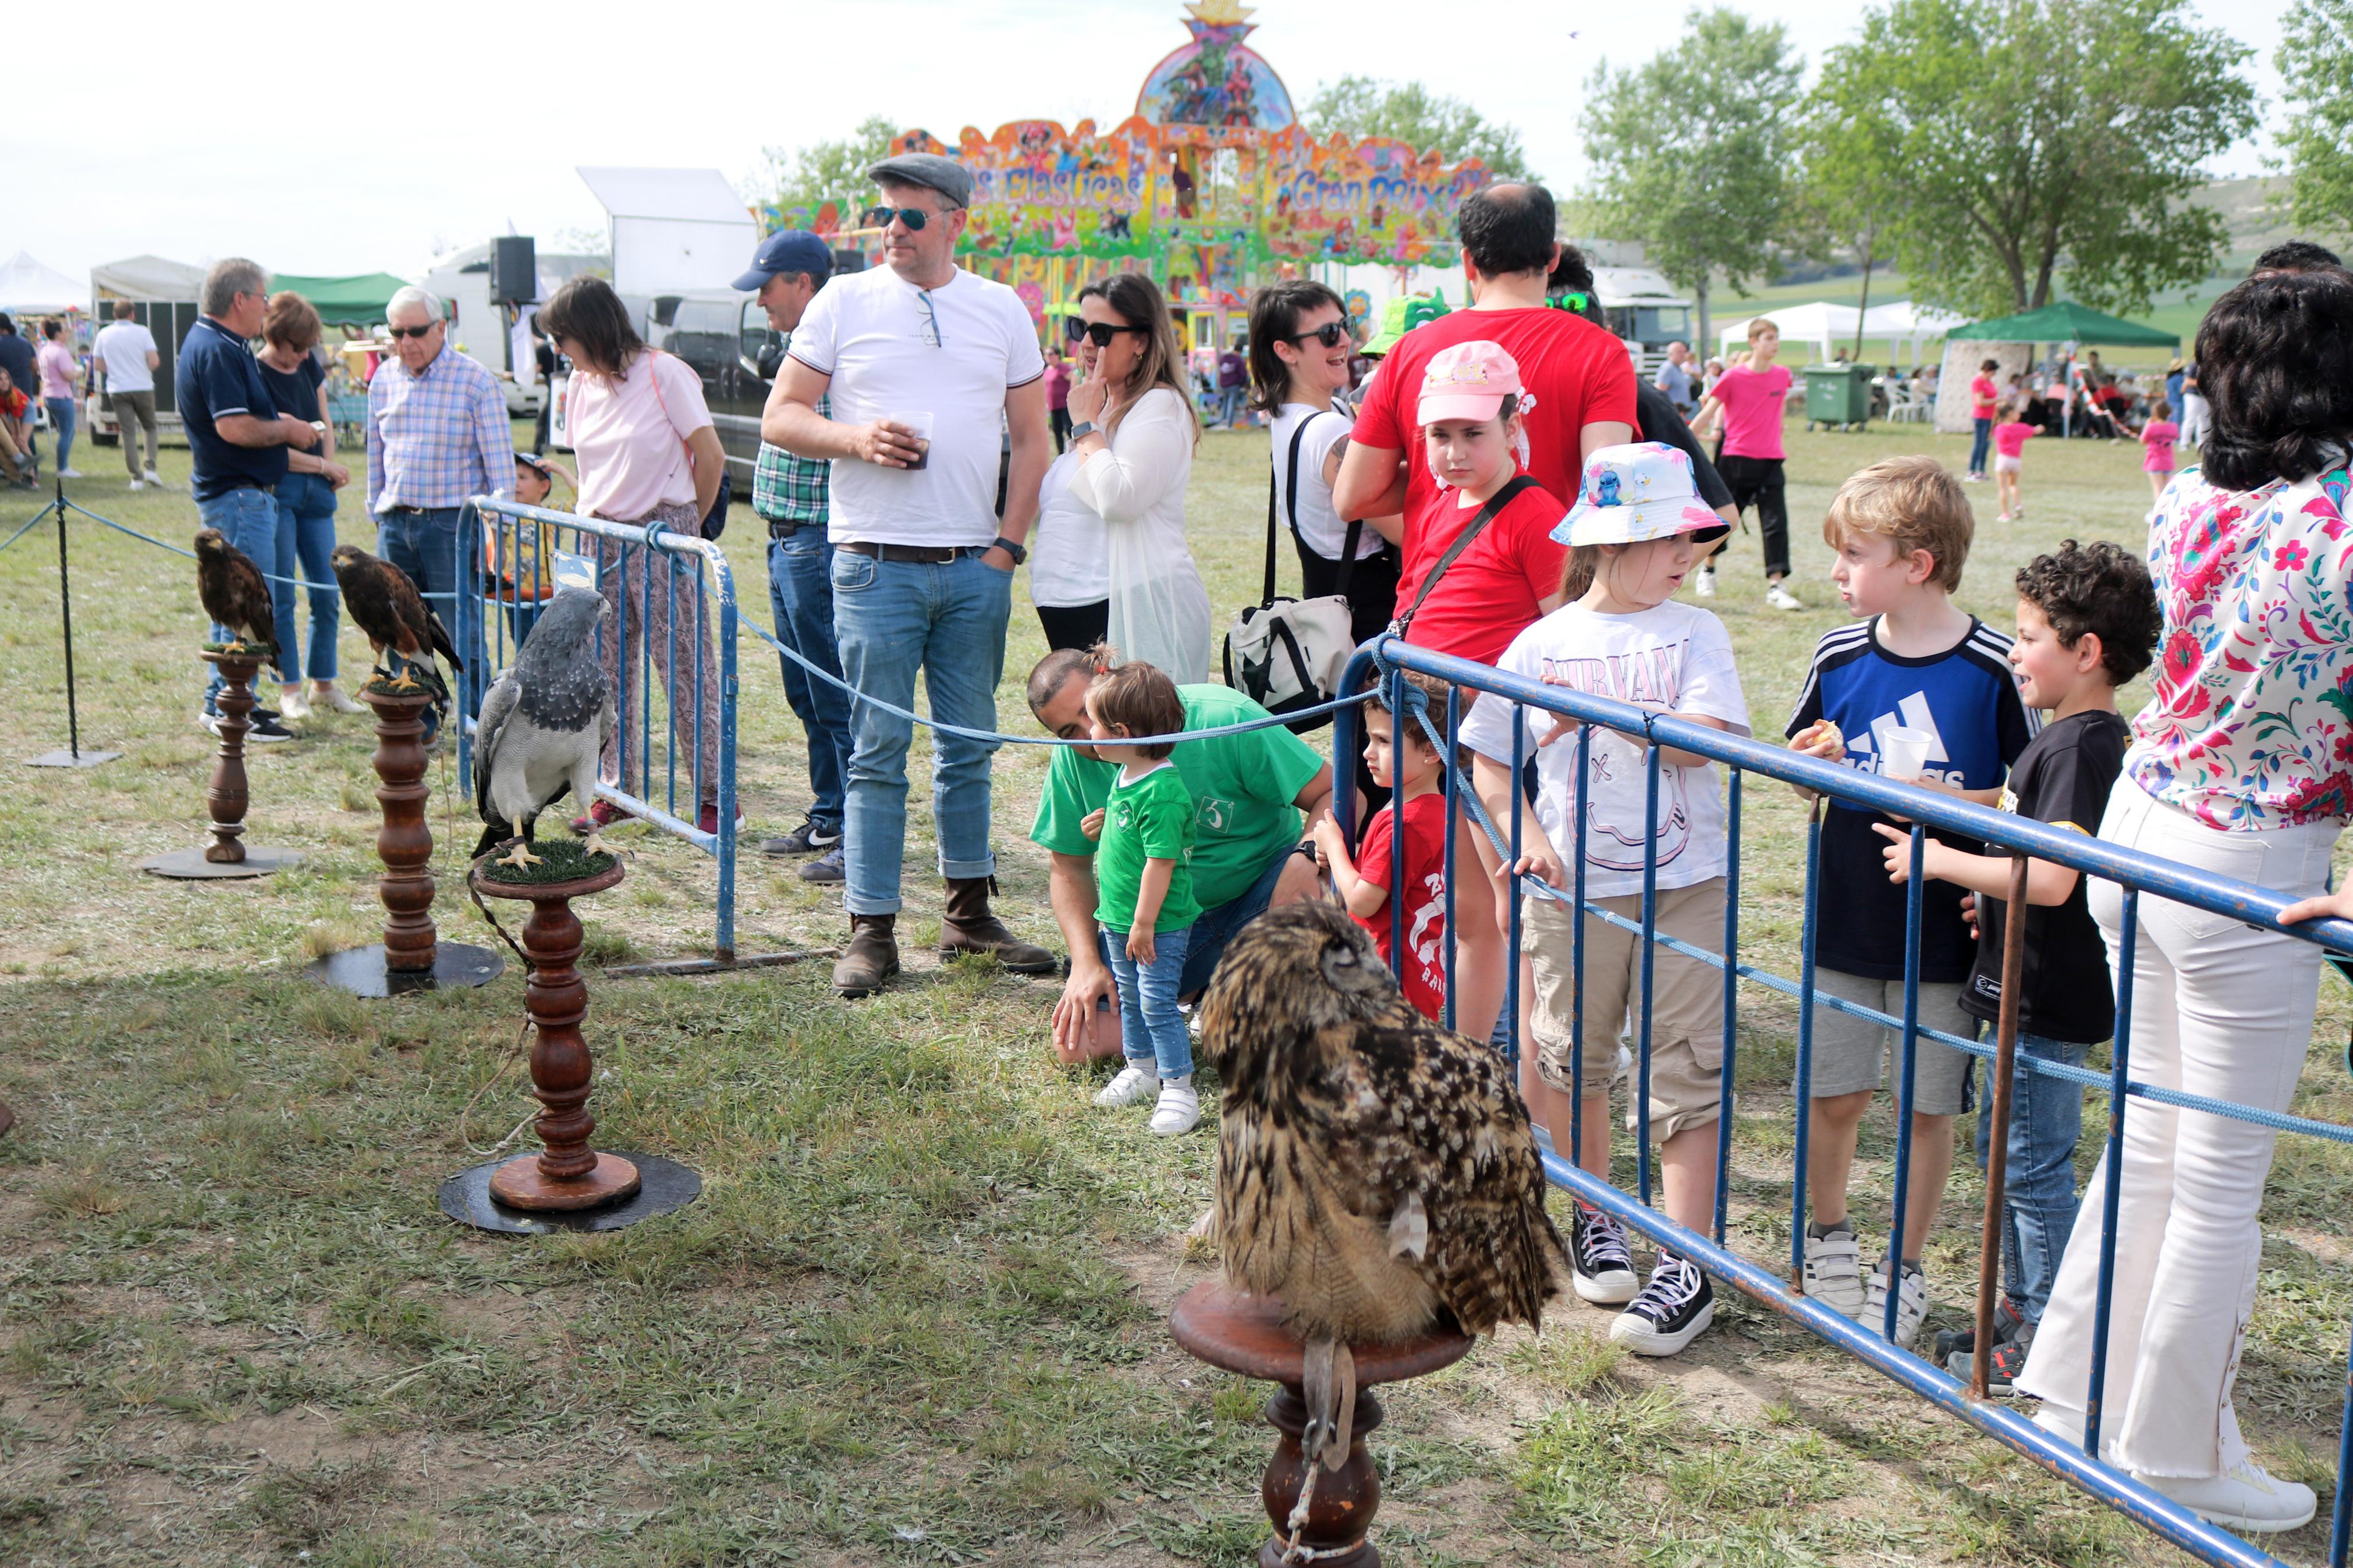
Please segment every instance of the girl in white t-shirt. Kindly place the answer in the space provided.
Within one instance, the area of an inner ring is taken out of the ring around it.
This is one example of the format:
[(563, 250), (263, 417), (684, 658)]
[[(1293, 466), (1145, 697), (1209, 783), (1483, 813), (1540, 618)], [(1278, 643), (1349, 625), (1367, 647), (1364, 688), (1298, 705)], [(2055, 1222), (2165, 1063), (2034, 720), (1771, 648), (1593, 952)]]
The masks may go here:
[[(1284, 280), (1258, 290), (1251, 301), (1249, 356), (1252, 407), (1271, 416), (1274, 517), (1293, 533), (1306, 598), (1340, 593), (1342, 562), (1348, 550), (1349, 524), (1334, 508), (1332, 488), (1346, 448), (1354, 414), (1345, 400), (1355, 344), (1347, 330), (1345, 302), (1335, 291), (1318, 281)], [(1356, 640), (1360, 643), (1384, 630), (1393, 616), (1400, 563), (1401, 517), (1364, 520), (1356, 531), (1355, 564), (1345, 583)]]
[[(1659, 442), (1601, 448), (1586, 462), (1579, 499), (1554, 537), (1571, 546), (1563, 605), (1518, 634), (1497, 664), (1500, 670), (1746, 736), (1748, 720), (1727, 633), (1715, 616), (1672, 596), (1725, 525), (1697, 496), (1686, 455)], [(1714, 766), (1697, 754), (1662, 747), (1655, 826), (1648, 815), (1646, 744), (1640, 736), (1594, 726), (1582, 777), (1577, 722), (1481, 695), (1460, 735), (1474, 756), (1474, 786), (1493, 821), (1508, 824), (1521, 785), (1512, 768), (1515, 719), (1539, 776), (1533, 820), (1523, 816), (1517, 872), (1572, 895), (1581, 816), (1588, 904), (1639, 921), (1646, 859), (1655, 865), (1656, 930), (1708, 951), (1720, 949), (1725, 904), (1726, 827)], [(1579, 1165), (1608, 1179), (1610, 1057), (1622, 1021), (1643, 1015), (1641, 940), (1588, 912), (1584, 917), (1584, 974), (1575, 970), (1576, 928), (1562, 904), (1541, 896), (1523, 899), (1524, 949), (1532, 963), (1534, 1054), (1523, 1053), (1522, 1089), (1566, 1153), (1580, 1123)], [(1723, 982), (1719, 971), (1663, 948), (1656, 952), (1648, 1008), (1650, 1122), (1660, 1147), (1667, 1213), (1703, 1234), (1712, 1223), (1722, 1070)], [(1608, 1215), (1578, 1205), (1570, 1242), (1577, 1294), (1593, 1304), (1624, 1305), (1610, 1336), (1641, 1355), (1679, 1352), (1712, 1320), (1712, 1291), (1695, 1266), (1664, 1249), (1640, 1293), (1624, 1231)], [(1584, 1039), (1596, 1047), (1577, 1083), (1573, 1028), (1580, 1016)]]

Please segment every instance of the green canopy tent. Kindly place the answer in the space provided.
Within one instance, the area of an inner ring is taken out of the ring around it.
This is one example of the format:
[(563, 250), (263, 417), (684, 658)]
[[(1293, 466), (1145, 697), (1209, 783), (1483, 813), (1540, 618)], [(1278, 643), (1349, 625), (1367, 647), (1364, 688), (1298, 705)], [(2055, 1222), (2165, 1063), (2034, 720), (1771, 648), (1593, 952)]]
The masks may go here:
[(367, 326), (384, 321), (386, 303), (394, 292), (407, 285), (408, 279), (383, 273), (348, 276), (309, 276), (277, 274), (272, 277), (272, 289), (290, 289), (305, 296), (326, 321), (353, 321)]
[(1953, 328), (1947, 333), (1948, 339), (2020, 342), (2073, 342), (2112, 346), (2162, 347), (2179, 352), (2180, 336), (2092, 310), (2073, 302), (2057, 302), (2029, 312)]

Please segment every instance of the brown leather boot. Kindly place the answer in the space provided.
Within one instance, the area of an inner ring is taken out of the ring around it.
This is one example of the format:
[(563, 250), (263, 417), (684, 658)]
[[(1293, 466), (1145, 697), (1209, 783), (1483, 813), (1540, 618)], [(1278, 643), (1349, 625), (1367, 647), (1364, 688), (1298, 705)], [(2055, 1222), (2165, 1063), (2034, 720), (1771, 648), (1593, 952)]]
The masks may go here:
[(994, 877), (976, 879), (946, 879), (947, 897), (941, 925), (941, 957), (950, 960), (962, 952), (993, 953), (1004, 968), (1018, 973), (1039, 974), (1054, 973), (1060, 965), (1052, 954), (1043, 948), (1019, 941), (990, 910), (989, 897), (996, 889)]
[(837, 994), (847, 999), (861, 998), (881, 990), (886, 982), (900, 972), (899, 955), (895, 936), (896, 913), (852, 914), (850, 941), (841, 958), (833, 965), (831, 980)]

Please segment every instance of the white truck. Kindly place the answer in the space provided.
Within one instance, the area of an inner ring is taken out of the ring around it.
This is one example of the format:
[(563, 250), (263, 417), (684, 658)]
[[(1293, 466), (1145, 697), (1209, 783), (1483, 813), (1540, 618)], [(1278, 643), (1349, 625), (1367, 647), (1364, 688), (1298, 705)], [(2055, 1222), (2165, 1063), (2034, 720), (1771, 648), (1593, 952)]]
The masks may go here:
[(1638, 374), (1647, 380), (1655, 374), (1669, 343), (1680, 341), (1698, 351), (1701, 345), (1692, 344), (1692, 301), (1682, 297), (1662, 273), (1644, 268), (1595, 267), (1595, 292), (1611, 331), (1627, 343)]

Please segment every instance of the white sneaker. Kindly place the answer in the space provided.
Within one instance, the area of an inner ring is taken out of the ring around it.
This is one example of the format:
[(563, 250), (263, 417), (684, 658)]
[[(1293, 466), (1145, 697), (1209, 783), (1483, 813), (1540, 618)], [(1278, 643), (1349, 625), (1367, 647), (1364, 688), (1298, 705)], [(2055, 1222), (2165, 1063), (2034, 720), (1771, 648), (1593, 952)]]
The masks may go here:
[[(2033, 1418), (2036, 1426), (2076, 1452), (2081, 1452), (2087, 1415), (2084, 1409), (2066, 1405), (2045, 1399)], [(2103, 1460), (2112, 1461), (2114, 1458), (2113, 1422), (2104, 1425), (2101, 1447)]]
[(281, 689), (280, 710), (282, 720), (303, 720), (312, 716), (312, 708), (302, 688)]
[(57, 470), (57, 477), (60, 479), (79, 479), (87, 477), (83, 472), (69, 468)]
[(1140, 1063), (1131, 1059), (1094, 1098), (1094, 1103), (1107, 1109), (1138, 1103), (1157, 1094), (1161, 1086), (1155, 1063), (1148, 1059)]
[(353, 714), (368, 711), (365, 706), (347, 694), (340, 688), (330, 685), (322, 689), (316, 689), (314, 700), (322, 701), (336, 713)]
[(145, 470), (143, 474), (144, 481), (150, 486), (160, 489), (167, 488), (157, 471), (152, 468)]
[(1177, 1136), (1191, 1131), (1200, 1121), (1199, 1100), (1189, 1074), (1181, 1079), (1172, 1078), (1160, 1082), (1156, 1106), (1149, 1124), (1149, 1131), (1155, 1135), (1166, 1137)]
[[(1925, 1275), (1905, 1268), (1898, 1289), (1895, 1331), (1892, 1342), (1898, 1348), (1910, 1349), (1925, 1319), (1926, 1300)], [(1866, 1289), (1863, 1310), (1859, 1322), (1867, 1331), (1884, 1336), (1887, 1297), (1886, 1265), (1883, 1259), (1873, 1271)]]
[(1694, 576), (1694, 589), (1696, 596), (1702, 598), (1713, 598), (1716, 593), (1715, 575), (1714, 568), (1703, 567)]
[(1805, 1294), (1851, 1320), (1860, 1317), (1866, 1300), (1859, 1266), (1859, 1242), (1851, 1229), (1836, 1229), (1824, 1237), (1809, 1235), (1805, 1244), (1802, 1275)]
[(132, 492), (140, 492), (146, 487), (140, 479), (132, 479), (129, 481), (128, 489)]
[(2137, 1479), (2211, 1522), (2242, 1531), (2268, 1532), (2296, 1530), (2312, 1521), (2317, 1502), (2313, 1489), (2299, 1483), (2272, 1477), (2251, 1456), (2224, 1474), (2209, 1478), (2183, 1478), (2138, 1475)]
[(1804, 610), (1805, 606), (1779, 583), (1769, 584), (1765, 598), (1768, 606), (1782, 611), (1796, 612)]

